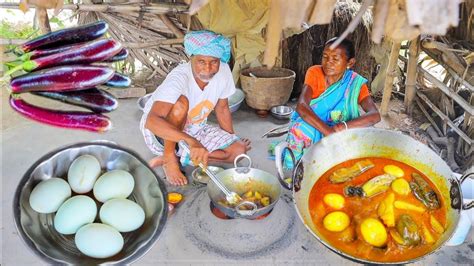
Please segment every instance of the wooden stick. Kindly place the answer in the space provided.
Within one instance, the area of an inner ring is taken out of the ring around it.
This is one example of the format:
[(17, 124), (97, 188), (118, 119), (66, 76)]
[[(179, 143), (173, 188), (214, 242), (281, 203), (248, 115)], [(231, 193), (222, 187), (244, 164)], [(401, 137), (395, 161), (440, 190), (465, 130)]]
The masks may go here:
[(457, 103), (466, 111), (471, 115), (473, 115), (474, 113), (474, 108), (463, 98), (455, 92), (453, 91), (447, 86), (432, 75), (430, 73), (419, 66), (418, 65), (418, 70), (422, 72), (423, 72), (425, 78), (426, 78), (431, 82), (443, 92)]
[(177, 38), (183, 38), (184, 36), (183, 32), (171, 21), (167, 15), (163, 14), (159, 14), (158, 16), (167, 27), (174, 33)]
[(363, 15), (372, 4), (373, 0), (365, 0), (362, 5), (357, 14), (350, 23), (346, 29), (330, 47), (330, 49), (335, 49), (348, 35), (350, 33), (355, 30), (361, 19)]
[(158, 19), (150, 21), (146, 18), (141, 22), (141, 28), (136, 27), (136, 23), (135, 20), (138, 19), (138, 15), (136, 16), (131, 16), (127, 14), (115, 14), (113, 15), (109, 15), (113, 18), (115, 18), (122, 22), (127, 28), (131, 28), (136, 29), (132, 33), (140, 33), (146, 34), (146, 38), (153, 37), (149, 35), (162, 37), (166, 38), (170, 37), (174, 37), (167, 27), (160, 21)]
[(421, 46), (422, 51), (424, 52), (439, 64), (445, 68), (445, 69), (452, 70), (459, 77), (464, 80), (472, 86), (474, 86), (474, 78), (467, 79), (463, 78), (465, 73), (468, 68), (462, 69), (460, 66), (453, 63), (449, 61), (443, 61), (441, 57), (441, 51), (437, 50), (433, 50), (427, 49)]
[[(438, 62), (442, 61), (456, 72), (459, 76), (463, 76), (466, 70), (466, 68), (464, 65), (454, 53), (443, 48), (443, 47), (447, 45), (437, 42), (431, 41), (425, 38), (421, 43), (421, 47), (423, 51), (424, 51), (431, 57)], [(433, 56), (433, 52), (438, 52), (440, 56)]]
[(183, 38), (178, 38), (176, 39), (172, 39), (152, 40), (145, 42), (147, 43), (142, 43), (134, 42), (136, 43), (130, 42), (122, 42), (123, 47), (133, 49), (141, 49), (156, 46), (167, 45), (171, 45), (182, 44), (183, 42)]
[(381, 115), (383, 116), (387, 116), (388, 114), (388, 110), (393, 84), (394, 77), (396, 76), (396, 70), (398, 59), (399, 51), (401, 46), (400, 42), (394, 41), (393, 42), (388, 65), (386, 75), (384, 86), (382, 99), (381, 106)]
[(443, 121), (447, 123), (449, 127), (450, 127), (463, 139), (470, 145), (472, 145), (472, 139), (468, 136), (453, 123), (445, 114), (422, 93), (419, 91), (417, 91), (417, 95), (440, 117)]
[(372, 30), (372, 41), (375, 43), (380, 44), (384, 33), (385, 24), (388, 13), (389, 7), (389, 0), (377, 0), (375, 4), (375, 12)]
[(418, 98), (415, 98), (415, 100), (418, 106), (422, 112), (432, 125), (435, 129), (439, 136), (443, 136), (443, 134), (441, 130), (429, 113), (428, 113), (426, 109), (419, 100)]
[(449, 68), (446, 68), (451, 76), (455, 79), (454, 80), (462, 84), (463, 85), (473, 93), (474, 93), (474, 86), (469, 83), (464, 79), (459, 76), (456, 72)]
[(22, 44), (28, 40), (22, 39), (16, 39), (0, 38), (0, 45), (18, 45)]
[(330, 24), (333, 14), (334, 8), (335, 10), (337, 0), (318, 0), (315, 4), (312, 11), (309, 21), (310, 25), (317, 24)]
[[(420, 66), (417, 66), (418, 71), (423, 73), (424, 77), (425, 78), (431, 82), (437, 87), (444, 93), (451, 98), (457, 103), (467, 112), (471, 115), (473, 115), (474, 113), (474, 108), (463, 98), (455, 92), (453, 91), (445, 84), (432, 75), (427, 71)], [(407, 59), (402, 56), (398, 56), (403, 62), (407, 62)]]
[[(160, 4), (154, 3), (146, 6), (144, 5), (118, 5), (96, 4), (65, 4), (62, 9), (79, 11), (100, 12), (111, 12), (126, 13), (134, 11), (139, 11), (152, 13), (159, 14), (165, 14), (171, 12), (183, 13), (187, 13), (188, 7), (187, 5), (179, 4), (175, 3), (171, 4)], [(0, 3), (0, 8), (16, 9), (20, 8), (19, 7), (18, 3)], [(35, 6), (31, 4), (30, 8), (35, 8)]]
[(419, 49), (420, 37), (418, 37), (410, 42), (409, 52), (409, 56), (406, 82), (405, 83), (405, 96), (404, 101), (408, 114), (411, 115), (413, 110), (413, 101), (416, 95), (416, 87), (417, 65), (419, 53)]
[[(465, 112), (464, 115), (463, 129), (467, 132), (468, 130), (468, 126), (472, 116), (469, 113)], [(471, 93), (470, 98), (469, 100), (471, 105), (473, 105), (474, 103), (474, 94)]]
[(50, 25), (48, 16), (47, 11), (45, 8), (37, 8), (36, 10), (36, 14), (41, 32), (44, 34), (51, 32), (51, 27)]
[(267, 66), (267, 68), (272, 68), (275, 64), (279, 51), (280, 44), (283, 27), (282, 8), (282, 2), (278, 0), (270, 0), (269, 16), (269, 20), (267, 24), (267, 29), (265, 41), (265, 48), (263, 64)]

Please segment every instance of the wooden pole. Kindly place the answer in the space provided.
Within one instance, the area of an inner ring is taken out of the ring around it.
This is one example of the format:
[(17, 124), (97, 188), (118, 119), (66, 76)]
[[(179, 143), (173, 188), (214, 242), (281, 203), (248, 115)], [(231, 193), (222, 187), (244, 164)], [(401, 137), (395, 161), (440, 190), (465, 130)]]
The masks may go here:
[[(463, 129), (464, 130), (467, 132), (468, 132), (468, 129), (469, 123), (471, 119), (472, 115), (467, 112), (464, 112), (464, 116)], [(471, 107), (474, 103), (474, 94), (471, 93), (469, 103), (470, 101)]]
[(156, 46), (171, 45), (175, 45), (182, 44), (184, 40), (183, 38), (178, 38), (174, 39), (166, 39), (153, 41), (153, 40), (145, 42), (147, 43), (131, 42), (122, 42), (122, 46), (126, 48), (135, 49), (141, 49)]
[(382, 101), (381, 106), (381, 115), (383, 116), (387, 116), (388, 114), (389, 103), (391, 95), (393, 84), (394, 77), (396, 76), (396, 70), (401, 43), (400, 42), (396, 42), (394, 41), (392, 45), (389, 61), (386, 74), (386, 77), (384, 85)]
[(410, 42), (409, 53), (408, 52), (409, 57), (408, 62), (407, 76), (405, 86), (405, 95), (404, 102), (408, 114), (411, 115), (414, 107), (413, 101), (416, 95), (416, 87), (417, 67), (419, 52), (420, 36)]
[[(465, 67), (463, 63), (459, 59), (453, 51), (447, 48), (445, 44), (425, 39), (421, 43), (421, 49), (428, 55), (440, 64), (455, 71), (460, 77), (464, 77), (464, 75), (468, 67)], [(468, 79), (467, 82), (474, 86), (474, 79)]]
[(439, 136), (443, 136), (443, 134), (441, 130), (429, 113), (428, 113), (426, 109), (422, 104), (418, 98), (415, 98), (415, 100), (418, 106), (422, 112), (432, 125), (434, 129), (435, 129)]
[(178, 38), (183, 38), (184, 36), (183, 32), (174, 24), (166, 14), (159, 14), (158, 16), (162, 21), (174, 35)]
[(443, 121), (444, 122), (446, 122), (448, 126), (452, 128), (456, 133), (470, 145), (472, 145), (472, 139), (468, 136), (451, 121), (448, 116), (447, 116), (434, 104), (423, 94), (421, 92), (417, 91), (417, 93), (418, 97), (426, 103)]
[[(471, 115), (473, 115), (474, 113), (474, 107), (458, 94), (452, 90), (445, 84), (432, 75), (427, 71), (420, 66), (417, 66), (418, 71), (423, 74), (426, 79), (432, 83), (444, 93), (451, 98), (457, 103), (467, 112)], [(402, 61), (407, 62), (407, 59), (401, 56), (399, 57)]]
[[(158, 14), (165, 14), (170, 12), (187, 13), (188, 7), (187, 5), (179, 4), (175, 3), (171, 4), (164, 4), (153, 3), (149, 5), (119, 5), (97, 4), (65, 4), (61, 9), (78, 11), (101, 12), (109, 12), (126, 13), (135, 11), (136, 12), (140, 11)], [(20, 8), (19, 7), (18, 3), (0, 3), (0, 8), (16, 9)], [(29, 7), (34, 8), (34, 4)]]
[(448, 71), (451, 76), (453, 77), (456, 82), (462, 83), (465, 87), (471, 91), (471, 93), (474, 93), (474, 86), (469, 83), (464, 79), (459, 76), (456, 72), (449, 68), (445, 67)]
[(386, 20), (387, 18), (389, 6), (389, 0), (377, 0), (375, 4), (375, 9), (374, 20), (372, 30), (372, 41), (375, 43), (380, 44), (383, 36), (385, 25)]
[(36, 16), (38, 20), (39, 27), (42, 33), (45, 34), (51, 32), (51, 29), (47, 12), (48, 11), (44, 8), (37, 8), (36, 11)]

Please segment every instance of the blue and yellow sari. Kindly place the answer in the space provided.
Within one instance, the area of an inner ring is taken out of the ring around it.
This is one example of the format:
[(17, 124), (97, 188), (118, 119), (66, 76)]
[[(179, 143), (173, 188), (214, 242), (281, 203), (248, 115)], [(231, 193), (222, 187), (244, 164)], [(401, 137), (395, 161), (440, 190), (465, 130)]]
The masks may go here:
[[(314, 113), (327, 125), (331, 127), (338, 123), (352, 120), (360, 116), (358, 104), (358, 98), (362, 86), (368, 80), (348, 68), (340, 80), (334, 83), (328, 88), (318, 97), (310, 101), (310, 106)], [(313, 144), (318, 142), (323, 137), (322, 133), (302, 119), (297, 112), (293, 112), (290, 122), (288, 135), (286, 141), (289, 147), (293, 151), (296, 160), (299, 160), (307, 149)], [(291, 169), (294, 167), (289, 153), (285, 151), (284, 158), (284, 164), (286, 168)]]

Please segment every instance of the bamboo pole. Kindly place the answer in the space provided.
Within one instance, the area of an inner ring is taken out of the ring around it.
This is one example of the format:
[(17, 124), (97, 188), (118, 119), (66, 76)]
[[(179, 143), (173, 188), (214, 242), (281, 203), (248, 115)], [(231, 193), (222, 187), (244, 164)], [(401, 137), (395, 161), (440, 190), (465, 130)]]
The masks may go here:
[(398, 42), (394, 41), (392, 45), (389, 61), (387, 69), (386, 75), (383, 92), (381, 107), (381, 114), (382, 116), (386, 116), (388, 115), (388, 111), (389, 103), (390, 100), (394, 77), (396, 76), (396, 70), (398, 59), (400, 47), (401, 46), (400, 42)]
[[(179, 4), (175, 3), (171, 4), (160, 4), (155, 3), (148, 5), (118, 5), (96, 4), (65, 4), (62, 9), (78, 11), (93, 12), (109, 12), (126, 13), (135, 11), (136, 12), (140, 11), (145, 12), (157, 14), (165, 14), (171, 12), (183, 13), (187, 13), (188, 7), (187, 5)], [(18, 3), (0, 3), (0, 8), (16, 9), (20, 8), (19, 7)], [(34, 5), (31, 5), (31, 8), (34, 8)]]
[(420, 36), (410, 42), (409, 53), (409, 57), (407, 67), (408, 67), (407, 72), (407, 76), (405, 84), (405, 95), (404, 102), (408, 114), (411, 115), (413, 110), (414, 104), (413, 106), (413, 101), (416, 95), (416, 87), (417, 67), (419, 52)]
[(435, 129), (439, 136), (443, 136), (443, 134), (441, 130), (429, 113), (428, 113), (426, 109), (422, 104), (418, 98), (415, 98), (415, 100), (418, 106), (422, 112), (432, 125), (434, 129)]
[(451, 98), (457, 103), (466, 111), (471, 115), (473, 115), (474, 113), (474, 109), (472, 105), (471, 105), (459, 95), (455, 92), (451, 90), (451, 89), (428, 72), (420, 67), (418, 67), (419, 70), (423, 72), (425, 78), (426, 78), (442, 91), (444, 93)]
[(445, 114), (422, 93), (418, 91), (417, 92), (418, 97), (424, 101), (443, 121), (447, 123), (447, 125), (453, 129), (456, 133), (470, 145), (472, 145), (472, 139), (468, 136), (453, 123)]
[(124, 42), (122, 43), (123, 47), (133, 49), (141, 49), (155, 46), (168, 45), (173, 45), (182, 44), (184, 40), (183, 38), (177, 38), (175, 39), (167, 39), (151, 41), (147, 41), (146, 43), (130, 42)]
[(39, 27), (42, 33), (45, 34), (51, 32), (51, 29), (47, 12), (48, 11), (44, 8), (37, 8), (36, 11), (36, 16), (38, 21)]
[(389, 0), (377, 0), (375, 4), (374, 16), (374, 20), (372, 30), (372, 41), (375, 43), (380, 44), (384, 33), (385, 23), (387, 18), (389, 7)]
[(471, 91), (471, 93), (474, 93), (474, 86), (469, 83), (464, 79), (459, 76), (456, 72), (449, 68), (446, 68), (451, 76), (453, 77), (456, 82), (462, 83), (465, 87)]
[[(467, 112), (471, 115), (473, 115), (474, 113), (474, 108), (463, 98), (460, 95), (453, 91), (445, 84), (432, 75), (427, 71), (420, 66), (417, 66), (418, 71), (423, 73), (424, 77), (425, 78), (431, 82), (444, 93), (451, 98), (457, 103)], [(407, 62), (407, 59), (402, 56), (399, 57), (402, 61)]]
[(178, 38), (183, 38), (184, 36), (183, 32), (173, 23), (167, 15), (163, 14), (159, 14), (158, 16), (162, 21), (168, 28), (170, 31), (174, 33), (174, 35)]
[[(438, 42), (434, 42), (429, 40), (423, 40), (421, 43), (421, 49), (432, 58), (447, 69), (450, 68), (456, 72), (458, 76), (463, 77), (465, 73), (468, 68), (464, 66), (452, 51), (446, 49), (442, 50), (443, 46), (438, 45)], [(469, 79), (471, 80), (466, 80), (472, 85), (474, 85), (474, 79)]]
[[(464, 117), (463, 128), (467, 133), (468, 129), (469, 123), (471, 119), (472, 115), (468, 114), (470, 113), (464, 112)], [(474, 103), (474, 94), (471, 93), (470, 98), (469, 100), (471, 105), (473, 105)]]

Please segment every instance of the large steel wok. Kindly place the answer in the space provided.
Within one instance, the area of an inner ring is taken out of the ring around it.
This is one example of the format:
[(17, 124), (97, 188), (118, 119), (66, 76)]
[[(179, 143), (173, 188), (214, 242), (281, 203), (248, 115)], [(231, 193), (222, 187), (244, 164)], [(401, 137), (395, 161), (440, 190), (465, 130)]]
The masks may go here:
[[(426, 146), (408, 136), (393, 131), (371, 128), (353, 129), (330, 135), (308, 149), (302, 158), (297, 162), (292, 174), (292, 184), (285, 183), (282, 168), (281, 157), (282, 151), (288, 148), (284, 142), (276, 148), (277, 157), (276, 162), (282, 184), (293, 191), (294, 202), (298, 215), (307, 228), (320, 242), (333, 251), (347, 258), (363, 263), (394, 264), (410, 263), (420, 259), (440, 249), (443, 245), (453, 234), (459, 221), (461, 209), (469, 209), (474, 206), (473, 202), (463, 205), (460, 184), (468, 177), (473, 177), (473, 173), (466, 174), (458, 180), (445, 162), (430, 149)], [(372, 261), (352, 256), (332, 246), (318, 230), (314, 224), (310, 215), (309, 204), (309, 195), (317, 180), (329, 169), (345, 161), (365, 157), (379, 157), (388, 158), (402, 162), (415, 168), (425, 174), (437, 187), (447, 208), (447, 220), (446, 231), (433, 246), (430, 252), (422, 256), (408, 260), (402, 261), (386, 262)]]

